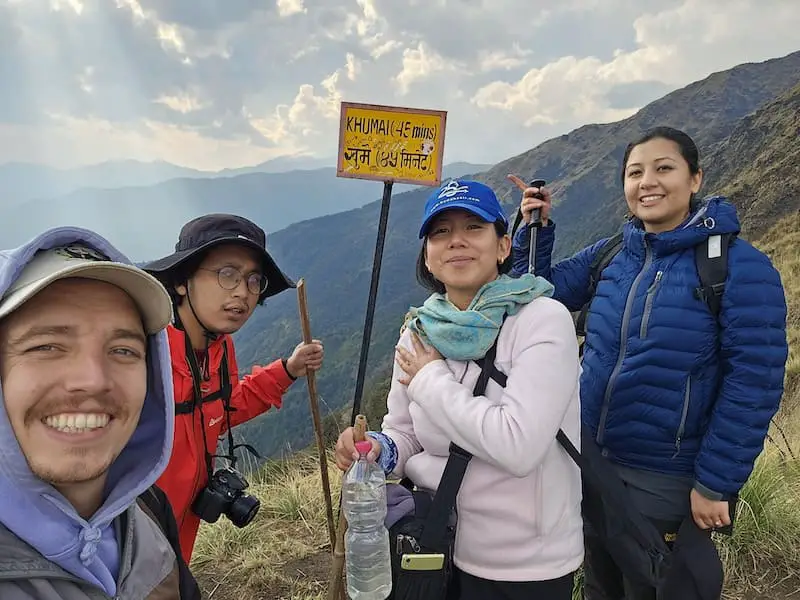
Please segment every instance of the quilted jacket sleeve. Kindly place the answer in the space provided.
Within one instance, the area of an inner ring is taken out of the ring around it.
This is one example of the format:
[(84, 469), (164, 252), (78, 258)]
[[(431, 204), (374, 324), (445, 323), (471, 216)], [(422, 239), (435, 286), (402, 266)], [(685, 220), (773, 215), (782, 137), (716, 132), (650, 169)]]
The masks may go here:
[[(578, 311), (590, 299), (589, 290), (590, 266), (596, 254), (607, 240), (603, 239), (581, 250), (571, 257), (561, 261), (554, 266), (551, 265), (556, 225), (551, 219), (548, 226), (540, 228), (537, 237), (535, 264), (535, 274), (546, 279), (555, 287), (554, 298), (566, 306), (569, 311)], [(528, 272), (530, 241), (530, 226), (520, 227), (515, 235), (512, 246), (512, 270), (509, 276), (516, 277)]]
[(780, 275), (764, 254), (743, 240), (739, 239), (730, 246), (728, 277), (720, 315), (721, 337), (721, 384), (710, 422), (695, 463), (696, 489), (710, 499), (723, 500), (738, 492), (751, 474), (755, 461), (762, 449), (771, 419), (778, 410), (783, 390), (783, 383), (788, 350), (786, 331), (787, 308)]
[[(289, 375), (282, 360), (278, 359), (265, 366), (254, 366), (251, 372), (240, 380), (232, 340), (228, 338), (230, 379), (232, 385), (231, 404), (234, 409), (230, 414), (231, 428), (250, 420), (272, 408), (280, 409), (284, 395), (294, 381)], [(227, 421), (223, 420), (223, 434), (227, 429)]]

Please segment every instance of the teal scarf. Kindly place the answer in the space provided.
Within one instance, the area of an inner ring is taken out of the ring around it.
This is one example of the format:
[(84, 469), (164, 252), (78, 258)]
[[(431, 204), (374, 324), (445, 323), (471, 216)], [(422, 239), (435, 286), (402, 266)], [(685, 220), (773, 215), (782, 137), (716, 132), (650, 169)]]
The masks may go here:
[(502, 275), (480, 288), (467, 308), (462, 311), (441, 294), (433, 293), (419, 309), (412, 307), (407, 315), (406, 326), (435, 348), (445, 358), (464, 361), (482, 358), (493, 344), (500, 330), (505, 315), (514, 315), (526, 304), (540, 296), (552, 297), (554, 287), (543, 278), (526, 273), (518, 278)]

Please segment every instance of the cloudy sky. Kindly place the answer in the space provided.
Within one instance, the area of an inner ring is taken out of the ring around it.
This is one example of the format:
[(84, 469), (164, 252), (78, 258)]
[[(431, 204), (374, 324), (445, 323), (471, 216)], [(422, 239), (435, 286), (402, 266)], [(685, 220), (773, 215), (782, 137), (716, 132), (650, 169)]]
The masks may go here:
[(445, 161), (496, 162), (588, 122), (608, 122), (623, 118), (667, 92), (739, 63), (760, 61), (799, 50), (800, 1), (794, 0), (0, 0), (0, 161), (29, 161), (66, 166), (126, 158), (159, 159), (206, 170), (254, 164), (281, 155), (306, 152), (322, 157), (335, 156), (341, 100), (448, 110)]

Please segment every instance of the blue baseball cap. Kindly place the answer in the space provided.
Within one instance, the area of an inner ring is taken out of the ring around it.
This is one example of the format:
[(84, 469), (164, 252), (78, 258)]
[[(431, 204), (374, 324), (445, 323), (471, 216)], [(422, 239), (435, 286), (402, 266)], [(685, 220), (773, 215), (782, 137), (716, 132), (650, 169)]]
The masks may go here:
[(499, 220), (508, 228), (508, 221), (498, 200), (493, 190), (484, 184), (470, 180), (454, 180), (449, 181), (430, 195), (426, 202), (423, 222), (419, 231), (419, 239), (423, 238), (432, 219), (441, 212), (452, 209), (463, 209), (479, 217), (484, 221), (493, 223)]

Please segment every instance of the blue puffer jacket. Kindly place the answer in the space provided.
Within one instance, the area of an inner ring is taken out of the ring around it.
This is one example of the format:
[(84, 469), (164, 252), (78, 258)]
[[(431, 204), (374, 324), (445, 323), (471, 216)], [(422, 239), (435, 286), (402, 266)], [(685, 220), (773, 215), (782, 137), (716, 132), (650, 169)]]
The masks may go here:
[[(635, 468), (694, 477), (696, 489), (711, 499), (726, 499), (741, 489), (751, 472), (781, 398), (788, 350), (786, 334), (786, 304), (780, 276), (766, 255), (738, 237), (729, 247), (728, 274), (719, 320), (720, 330), (707, 304), (693, 294), (699, 283), (693, 248), (710, 235), (740, 231), (734, 206), (721, 197), (708, 199), (680, 228), (659, 234), (646, 233), (635, 219), (624, 225), (624, 246), (603, 272), (587, 317), (581, 388), (582, 419), (610, 460)], [(571, 311), (578, 311), (588, 299), (589, 266), (605, 240), (599, 241), (551, 268), (555, 224), (540, 229), (537, 241), (536, 272), (555, 285), (555, 296)], [(513, 245), (514, 273), (528, 272), (529, 228), (521, 226)]]

